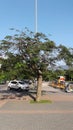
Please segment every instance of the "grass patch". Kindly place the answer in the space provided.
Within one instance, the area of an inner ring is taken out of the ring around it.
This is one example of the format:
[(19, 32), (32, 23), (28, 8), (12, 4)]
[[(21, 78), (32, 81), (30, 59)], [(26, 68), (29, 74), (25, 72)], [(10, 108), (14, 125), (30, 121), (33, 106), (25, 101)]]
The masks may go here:
[(37, 102), (38, 101), (31, 100), (30, 103), (43, 103), (41, 104), (46, 103), (52, 103), (52, 101), (50, 100), (41, 100)]

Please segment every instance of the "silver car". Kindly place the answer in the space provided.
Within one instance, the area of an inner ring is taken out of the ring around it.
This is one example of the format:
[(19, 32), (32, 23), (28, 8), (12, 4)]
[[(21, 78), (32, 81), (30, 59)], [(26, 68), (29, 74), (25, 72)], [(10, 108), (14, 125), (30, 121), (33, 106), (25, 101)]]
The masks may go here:
[(65, 88), (65, 92), (69, 92), (67, 93), (73, 92), (73, 81), (72, 81), (68, 83), (67, 84)]
[(13, 80), (9, 82), (8, 85), (8, 90), (12, 89), (16, 89), (29, 90), (29, 83), (27, 83), (23, 81), (15, 80)]

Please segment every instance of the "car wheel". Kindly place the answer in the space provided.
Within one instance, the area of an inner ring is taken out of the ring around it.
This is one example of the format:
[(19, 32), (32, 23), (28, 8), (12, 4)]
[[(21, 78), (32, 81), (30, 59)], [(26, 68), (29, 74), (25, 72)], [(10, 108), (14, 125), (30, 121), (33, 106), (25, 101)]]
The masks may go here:
[(8, 90), (10, 90), (11, 89), (9, 85), (7, 89)]
[(29, 89), (24, 90), (27, 92), (29, 92)]

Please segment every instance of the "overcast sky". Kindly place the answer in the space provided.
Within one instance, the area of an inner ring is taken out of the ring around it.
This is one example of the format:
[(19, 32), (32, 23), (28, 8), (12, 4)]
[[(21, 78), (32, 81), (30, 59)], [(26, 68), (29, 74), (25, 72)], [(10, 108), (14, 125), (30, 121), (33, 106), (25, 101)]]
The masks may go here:
[[(37, 31), (40, 32), (41, 32), (49, 36), (49, 39), (54, 41), (57, 45), (62, 44), (69, 47), (73, 47), (73, 0), (37, 0), (38, 4), (37, 13), (38, 11), (38, 15), (37, 22), (38, 20), (37, 27)], [(34, 32), (35, 30), (35, 0), (0, 0), (0, 40), (1, 40), (7, 35), (12, 34), (10, 30), (10, 28), (13, 28), (22, 30), (26, 27), (30, 30)]]

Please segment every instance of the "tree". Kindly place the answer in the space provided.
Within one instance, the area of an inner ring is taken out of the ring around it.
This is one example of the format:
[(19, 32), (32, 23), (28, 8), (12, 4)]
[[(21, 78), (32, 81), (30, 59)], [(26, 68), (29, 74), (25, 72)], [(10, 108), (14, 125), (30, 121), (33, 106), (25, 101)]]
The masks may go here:
[(65, 58), (61, 56), (63, 55), (59, 53), (61, 53), (63, 48), (62, 46), (58, 47), (57, 48), (54, 42), (49, 40), (47, 36), (44, 35), (46, 34), (38, 33), (34, 34), (34, 33), (26, 29), (25, 31), (18, 31), (17, 34), (16, 34), (12, 36), (6, 36), (3, 41), (2, 39), (1, 45), (0, 49), (4, 50), (4, 52), (7, 56), (9, 53), (10, 52), (14, 54), (14, 55), (18, 54), (21, 58), (22, 56), (22, 62), (24, 62), (27, 66), (27, 68), (29, 68), (31, 72), (31, 75), (34, 75), (35, 78), (37, 78), (37, 90), (36, 101), (39, 101), (41, 98), (41, 94), (42, 78), (42, 73), (46, 70), (50, 68), (53, 69), (56, 64), (57, 61), (62, 58), (64, 59)]
[(60, 52), (58, 56), (58, 58), (63, 60), (66, 64), (67, 65), (70, 67), (73, 67), (73, 48), (67, 48), (67, 47), (63, 45), (59, 45), (58, 49), (59, 47), (59, 52)]
[(71, 80), (73, 80), (73, 67), (71, 70), (71, 67), (68, 71), (67, 69), (65, 76), (66, 74), (66, 79), (70, 81)]

